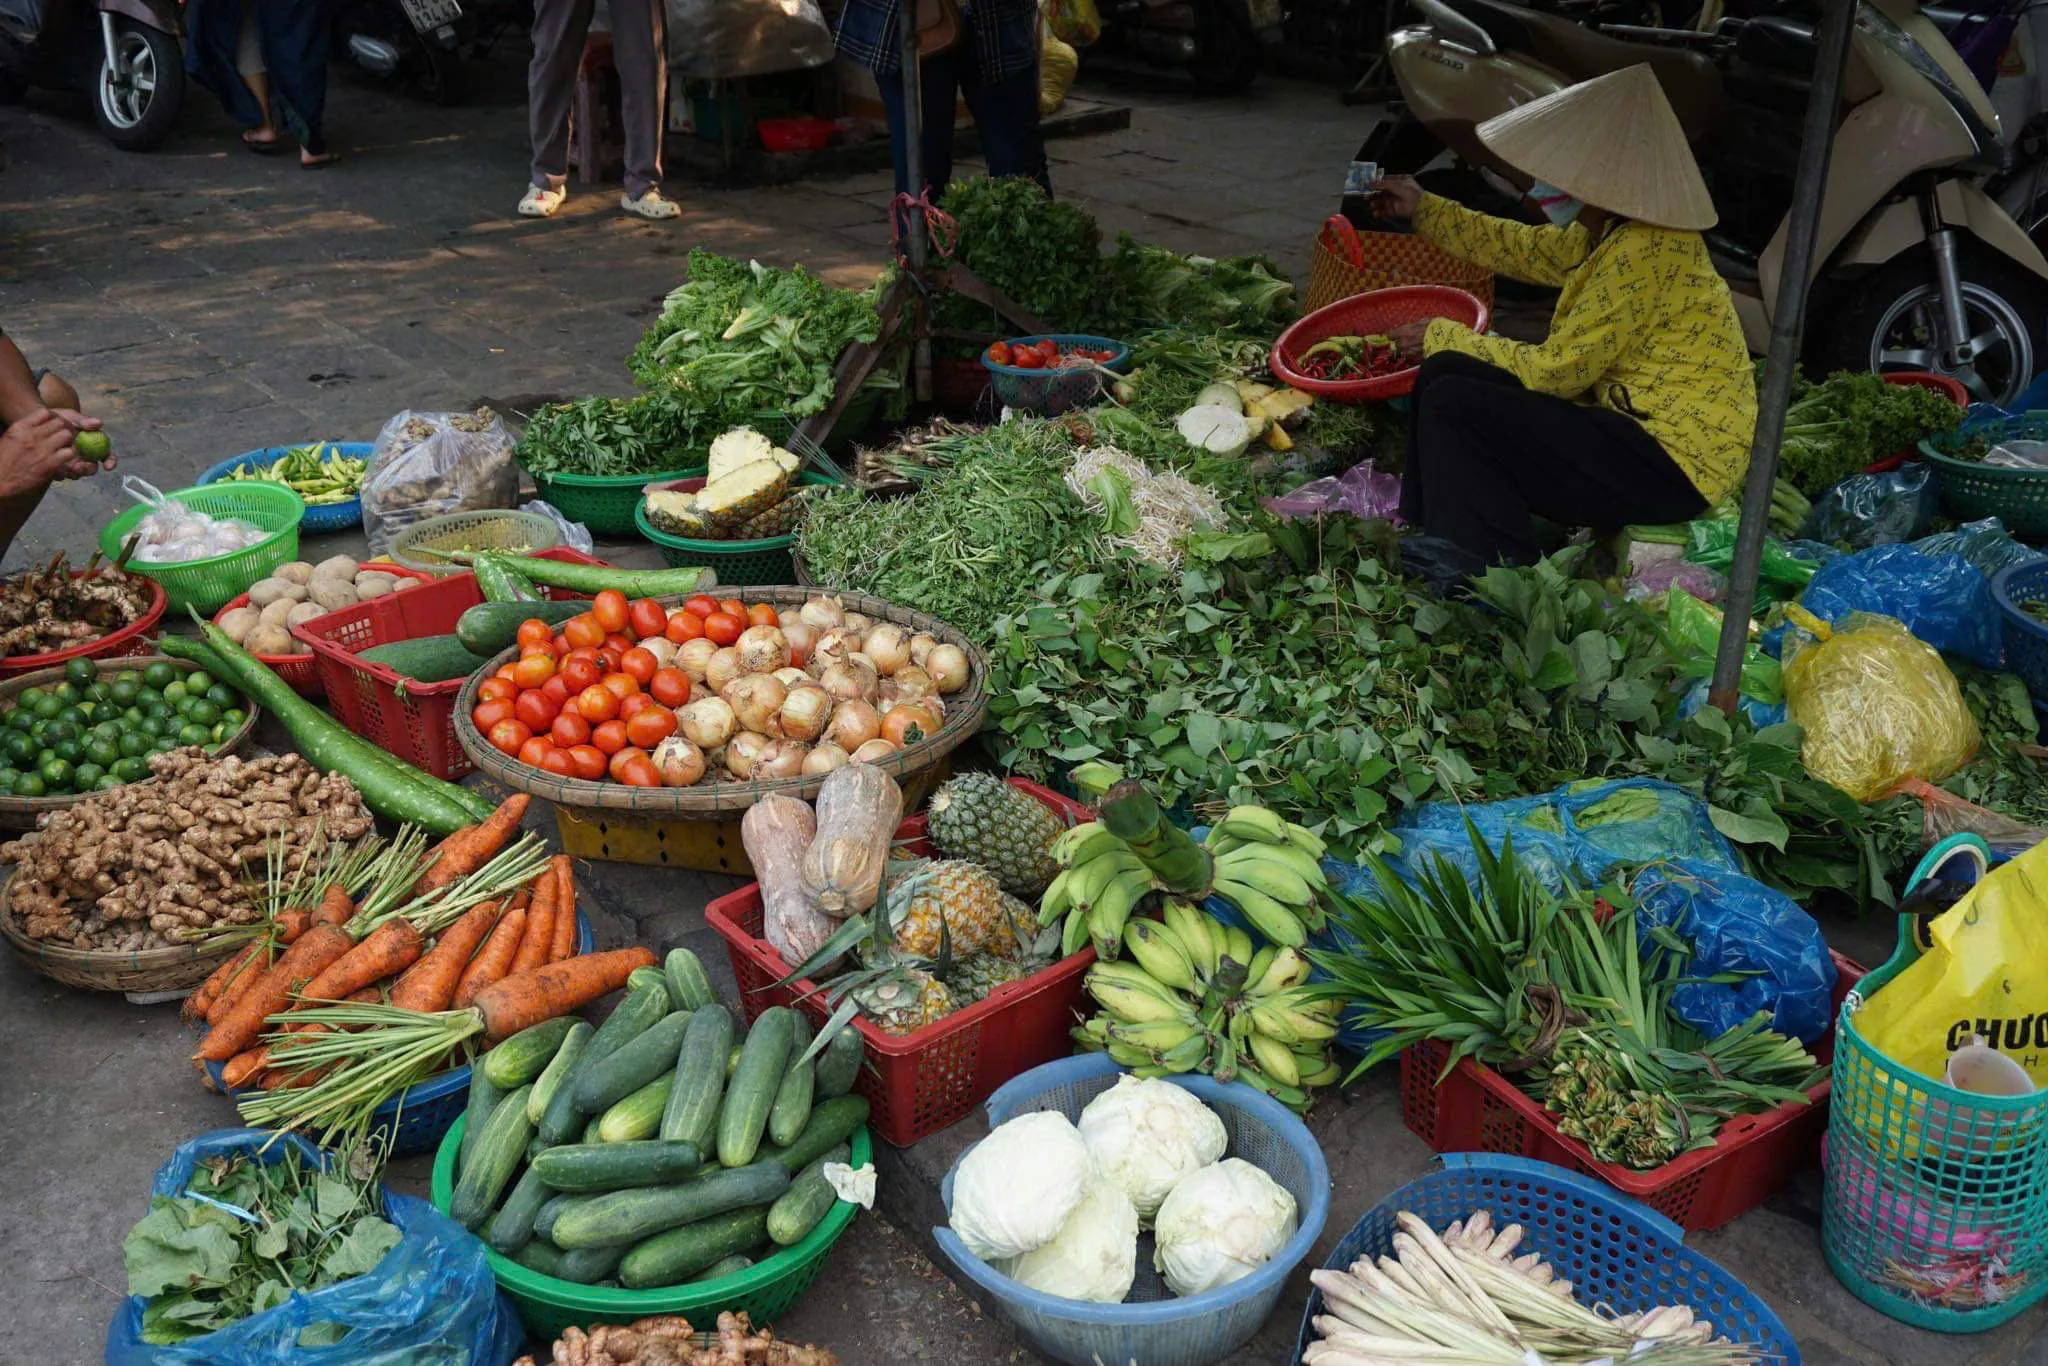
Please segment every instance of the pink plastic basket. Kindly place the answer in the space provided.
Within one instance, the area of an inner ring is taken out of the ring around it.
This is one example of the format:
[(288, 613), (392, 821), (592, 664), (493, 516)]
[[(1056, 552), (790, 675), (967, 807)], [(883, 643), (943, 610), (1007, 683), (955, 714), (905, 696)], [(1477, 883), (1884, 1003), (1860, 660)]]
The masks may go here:
[(1403, 396), (1412, 391), (1418, 367), (1364, 379), (1328, 380), (1312, 378), (1295, 367), (1299, 356), (1309, 348), (1332, 337), (1383, 334), (1401, 324), (1445, 317), (1483, 332), (1491, 313), (1481, 299), (1463, 290), (1441, 285), (1409, 285), (1376, 290), (1340, 300), (1308, 314), (1285, 330), (1274, 344), (1268, 364), (1275, 375), (1290, 386), (1341, 403), (1361, 403)]

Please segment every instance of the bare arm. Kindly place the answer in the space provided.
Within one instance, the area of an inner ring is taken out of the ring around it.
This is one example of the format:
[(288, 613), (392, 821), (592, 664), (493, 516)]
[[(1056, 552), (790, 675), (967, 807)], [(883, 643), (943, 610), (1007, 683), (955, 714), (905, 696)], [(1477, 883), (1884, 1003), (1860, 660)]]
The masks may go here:
[(16, 345), (5, 334), (0, 334), (0, 427), (10, 425), (44, 409), (46, 405), (37, 389), (32, 369)]

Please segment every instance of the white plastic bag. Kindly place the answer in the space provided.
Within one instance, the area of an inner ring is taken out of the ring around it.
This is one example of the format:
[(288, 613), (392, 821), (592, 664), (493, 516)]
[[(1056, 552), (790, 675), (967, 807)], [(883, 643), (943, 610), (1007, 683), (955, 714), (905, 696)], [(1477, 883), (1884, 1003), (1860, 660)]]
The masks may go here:
[(594, 539), (586, 526), (579, 522), (572, 521), (546, 500), (537, 499), (520, 505), (519, 511), (539, 515), (546, 518), (554, 524), (562, 534), (562, 544), (586, 554), (594, 552)]
[(382, 555), (399, 532), (428, 518), (459, 512), (513, 507), (518, 491), (518, 470), (513, 460), (514, 438), (504, 421), (486, 407), (471, 413), (401, 412), (386, 422), (376, 441), (361, 489), (364, 525), (372, 551)]
[(168, 497), (148, 482), (130, 474), (122, 479), (123, 492), (151, 509), (134, 528), (136, 547), (129, 559), (134, 563), (181, 563), (233, 554), (266, 538), (269, 533), (241, 518), (217, 518)]

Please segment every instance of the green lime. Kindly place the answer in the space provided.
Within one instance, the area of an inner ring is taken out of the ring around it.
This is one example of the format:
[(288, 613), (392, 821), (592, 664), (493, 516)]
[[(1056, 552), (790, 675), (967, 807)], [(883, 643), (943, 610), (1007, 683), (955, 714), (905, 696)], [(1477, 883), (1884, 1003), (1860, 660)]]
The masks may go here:
[(112, 775), (124, 782), (140, 781), (150, 775), (146, 759), (138, 755), (123, 758), (110, 768)]
[(214, 683), (205, 691), (207, 700), (224, 709), (236, 706), (240, 700), (238, 694), (224, 684)]
[(161, 695), (153, 693), (145, 693), (140, 705), (144, 716), (166, 717), (173, 714), (173, 708), (162, 699)]
[(92, 786), (93, 792), (104, 791), (123, 785), (123, 781), (111, 774), (107, 774), (100, 777)]
[(119, 719), (123, 723), (125, 728), (131, 729), (140, 723), (145, 714), (139, 706), (131, 706), (123, 711)]
[(156, 739), (152, 747), (154, 752), (162, 753), (171, 751), (179, 748), (179, 743), (175, 736), (165, 735)]
[(27, 707), (18, 707), (7, 713), (6, 724), (8, 729), (22, 733), (28, 732), (36, 723), (38, 719), (33, 710)]
[(118, 745), (120, 754), (124, 757), (132, 757), (146, 755), (150, 750), (152, 736), (138, 728), (125, 731), (119, 738)]
[(96, 736), (86, 743), (85, 756), (88, 761), (104, 769), (110, 768), (121, 756), (119, 745), (111, 739)]
[(182, 681), (176, 681), (164, 686), (161, 694), (163, 701), (176, 709), (185, 699), (188, 693), (188, 689)]
[(143, 718), (136, 726), (137, 731), (147, 736), (153, 741), (164, 733), (167, 723), (163, 718), (151, 715)]
[(248, 712), (238, 705), (230, 707), (223, 711), (221, 719), (225, 723), (237, 728), (243, 725), (248, 719)]
[(81, 728), (67, 720), (55, 720), (46, 727), (42, 738), (46, 744), (75, 739), (82, 733)]
[(189, 700), (184, 712), (188, 720), (210, 726), (222, 720), (224, 714), (222, 708), (203, 697), (197, 697)]
[(93, 737), (117, 742), (123, 731), (123, 726), (117, 721), (110, 718), (97, 722), (91, 729), (90, 733)]
[(129, 683), (139, 687), (143, 685), (144, 680), (141, 672), (133, 669), (125, 669), (112, 676), (112, 682), (117, 683)]
[(39, 686), (29, 686), (16, 695), (15, 701), (17, 706), (31, 708), (37, 706), (43, 697), (47, 695), (46, 690)]
[(13, 786), (13, 795), (20, 797), (41, 797), (47, 794), (46, 782), (38, 772), (30, 771), (19, 775)]
[(44, 785), (50, 789), (61, 791), (70, 788), (74, 774), (74, 768), (70, 762), (60, 758), (49, 758), (40, 765), (39, 773)]
[(86, 658), (77, 658), (67, 662), (64, 668), (65, 681), (70, 683), (81, 689), (89, 688), (98, 682), (98, 672), (92, 661)]
[(177, 740), (182, 745), (206, 745), (212, 740), (210, 727), (194, 722), (188, 722), (177, 731)]
[(166, 662), (158, 662), (149, 665), (143, 674), (144, 681), (150, 688), (160, 690), (182, 677), (176, 665)]
[(77, 764), (73, 773), (73, 782), (76, 788), (82, 791), (91, 789), (102, 778), (107, 776), (107, 770), (101, 765), (90, 762)]
[(80, 460), (92, 463), (104, 463), (111, 454), (111, 440), (103, 430), (79, 431), (74, 435), (72, 446), (75, 453)]
[(111, 700), (117, 707), (124, 708), (134, 705), (141, 692), (140, 682), (130, 681), (117, 681), (109, 686), (108, 693)]
[(60, 714), (66, 707), (65, 700), (51, 694), (43, 694), (33, 705), (35, 715), (39, 718), (50, 719)]
[(18, 767), (30, 761), (38, 753), (38, 746), (35, 740), (25, 732), (9, 731), (0, 742), (0, 753), (3, 753), (10, 764)]
[(74, 765), (85, 757), (84, 743), (74, 737), (55, 741), (47, 751), (50, 756)]
[(206, 671), (195, 669), (185, 675), (184, 680), (188, 692), (203, 695), (210, 687), (214, 686), (215, 681)]
[(75, 705), (83, 695), (80, 689), (73, 685), (68, 679), (55, 685), (51, 690), (51, 696), (55, 697), (65, 706)]
[(74, 705), (65, 707), (60, 711), (55, 719), (57, 723), (66, 724), (73, 726), (81, 731), (89, 727), (90, 721), (86, 714), (80, 707)]

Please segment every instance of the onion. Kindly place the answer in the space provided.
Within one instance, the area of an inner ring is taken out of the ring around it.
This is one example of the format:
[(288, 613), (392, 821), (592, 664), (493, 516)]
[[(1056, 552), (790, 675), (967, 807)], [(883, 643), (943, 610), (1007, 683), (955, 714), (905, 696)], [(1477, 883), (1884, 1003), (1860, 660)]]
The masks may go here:
[(843, 625), (845, 613), (842, 601), (835, 597), (820, 597), (805, 601), (798, 615), (801, 621), (821, 633)]
[(670, 667), (674, 665), (678, 651), (677, 644), (662, 636), (654, 636), (640, 642), (641, 647), (646, 649), (655, 657), (658, 667)]
[(684, 670), (693, 680), (701, 682), (706, 679), (709, 662), (718, 651), (719, 647), (707, 638), (697, 637), (685, 642), (677, 648), (676, 665)]
[(937, 692), (936, 682), (926, 670), (914, 665), (908, 665), (896, 672), (889, 681), (894, 684), (897, 696), (903, 701), (913, 701)]
[(857, 611), (847, 611), (844, 615), (843, 623), (846, 628), (853, 631), (857, 634), (863, 635), (875, 625), (875, 619)]
[(742, 731), (735, 735), (726, 747), (724, 759), (726, 770), (734, 777), (744, 779), (751, 777), (759, 760), (774, 742), (766, 736), (754, 732)]
[(930, 739), (937, 733), (940, 724), (931, 712), (920, 706), (909, 704), (899, 704), (889, 709), (882, 719), (882, 737), (895, 745), (906, 747)]
[(851, 753), (880, 735), (881, 718), (873, 705), (863, 700), (841, 701), (833, 712), (824, 734), (824, 739)]
[(879, 679), (885, 673), (874, 660), (863, 651), (858, 651), (846, 657), (845, 663), (861, 668), (874, 675)]
[(789, 689), (780, 710), (779, 721), (782, 735), (791, 739), (807, 742), (816, 740), (825, 730), (837, 702), (822, 686), (806, 683)]
[(815, 682), (807, 672), (800, 668), (790, 666), (776, 670), (773, 675), (788, 688), (793, 689), (801, 685), (810, 684)]
[(692, 679), (690, 685), (690, 693), (685, 702), (692, 703), (715, 697), (717, 695), (712, 692), (704, 682)]
[(692, 787), (703, 778), (706, 768), (706, 759), (703, 751), (693, 742), (679, 735), (671, 735), (661, 741), (651, 757), (664, 786)]
[(877, 738), (864, 743), (850, 755), (850, 763), (868, 763), (881, 761), (896, 753), (899, 748), (886, 739)]
[(775, 741), (754, 761), (751, 776), (755, 781), (801, 777), (810, 749), (809, 745), (793, 740), (783, 739)]
[(704, 670), (704, 680), (713, 691), (723, 694), (725, 686), (748, 671), (742, 669), (737, 650), (731, 646), (714, 651)]
[(909, 634), (900, 626), (887, 621), (877, 625), (865, 635), (862, 650), (875, 664), (879, 673), (890, 677), (911, 664)]
[(804, 666), (815, 676), (821, 675), (831, 665), (843, 662), (860, 649), (860, 636), (843, 628), (832, 628), (822, 632), (812, 646)]
[(784, 633), (776, 626), (761, 625), (752, 627), (742, 633), (735, 645), (744, 673), (770, 674), (792, 663), (790, 648)]
[(727, 743), (739, 727), (732, 707), (721, 698), (711, 697), (687, 705), (678, 714), (679, 729), (685, 738), (706, 751)]
[(827, 774), (847, 764), (850, 760), (848, 752), (836, 744), (825, 742), (813, 747), (803, 761), (802, 772), (804, 776), (815, 776)]
[(790, 663), (800, 667), (805, 664), (818, 637), (821, 633), (819, 629), (804, 621), (799, 620), (786, 624), (781, 628), (790, 650)]
[(965, 651), (957, 645), (941, 644), (931, 650), (923, 664), (941, 694), (952, 694), (964, 688), (970, 680), (970, 665)]
[(741, 729), (774, 737), (779, 729), (777, 717), (789, 690), (770, 674), (746, 674), (734, 680), (721, 690), (721, 698), (729, 704)]
[(865, 667), (848, 663), (837, 663), (828, 667), (818, 679), (819, 684), (836, 698), (843, 701), (872, 699), (876, 695), (878, 684), (877, 674)]
[(915, 666), (924, 667), (929, 654), (938, 644), (935, 638), (924, 632), (912, 636), (910, 642), (911, 661)]

